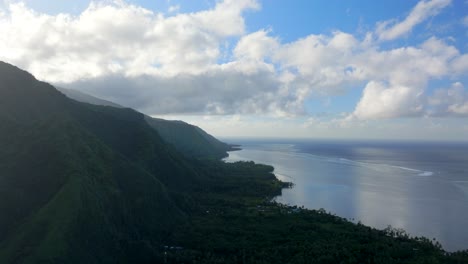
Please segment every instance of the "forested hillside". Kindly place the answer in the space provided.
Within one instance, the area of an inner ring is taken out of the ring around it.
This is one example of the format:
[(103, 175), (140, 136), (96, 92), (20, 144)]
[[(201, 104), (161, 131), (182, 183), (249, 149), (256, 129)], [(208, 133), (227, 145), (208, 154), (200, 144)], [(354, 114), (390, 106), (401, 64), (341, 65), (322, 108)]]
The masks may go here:
[[(318, 211), (276, 204), (270, 200), (289, 184), (276, 180), (271, 166), (255, 164), (251, 162), (225, 163), (215, 158), (223, 155), (211, 156), (195, 152), (188, 155), (179, 152), (185, 147), (174, 147), (162, 138), (163, 133), (149, 125), (146, 116), (131, 109), (92, 105), (71, 100), (48, 84), (37, 80), (31, 74), (0, 61), (0, 263), (301, 263), (467, 263), (468, 252), (447, 253), (437, 244), (425, 238), (411, 238), (398, 230), (377, 230), (325, 213), (323, 209)], [(192, 137), (192, 132), (185, 134), (186, 124), (167, 127), (168, 133), (182, 137)], [(202, 149), (204, 144), (188, 141), (177, 142), (191, 150), (193, 144)], [(216, 139), (198, 131), (201, 138), (211, 141)]]
[(178, 150), (183, 153), (188, 157), (194, 157), (206, 159), (219, 159), (227, 156), (227, 151), (235, 149), (234, 147), (218, 140), (204, 131), (200, 128), (196, 126), (188, 124), (182, 121), (170, 121), (146, 116), (146, 119), (149, 125), (158, 131), (158, 132), (165, 141), (174, 146)]
[[(210, 135), (200, 128), (182, 121), (172, 120), (168, 120), (157, 118), (153, 118), (149, 116), (145, 116), (145, 119), (151, 127), (157, 131), (166, 143), (168, 143), (175, 147), (178, 151), (187, 157), (201, 159), (219, 159), (227, 156), (227, 151), (235, 149), (234, 147), (222, 142)], [(113, 106), (119, 108), (124, 108), (122, 106), (75, 90), (60, 88), (58, 90), (68, 97), (77, 101), (96, 105), (107, 106)]]
[(152, 248), (165, 238), (176, 223), (183, 220), (184, 215), (174, 203), (166, 186), (176, 189), (186, 188), (195, 177), (194, 173), (175, 152), (168, 148), (155, 131), (148, 126), (143, 115), (132, 110), (93, 106), (79, 103), (65, 97), (48, 84), (36, 81), (31, 75), (7, 64), (0, 63), (0, 76), (0, 194), (0, 259), (2, 263), (36, 263), (41, 261), (63, 263), (97, 263), (129, 260), (137, 255), (151, 256)]

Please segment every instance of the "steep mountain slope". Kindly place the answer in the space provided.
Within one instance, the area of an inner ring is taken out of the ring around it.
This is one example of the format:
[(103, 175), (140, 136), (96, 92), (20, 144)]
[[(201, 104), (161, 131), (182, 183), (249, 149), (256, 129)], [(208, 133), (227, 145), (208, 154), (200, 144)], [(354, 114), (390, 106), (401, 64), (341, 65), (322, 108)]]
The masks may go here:
[(149, 125), (158, 131), (158, 132), (165, 141), (171, 144), (182, 153), (189, 157), (204, 158), (210, 158), (219, 159), (227, 156), (227, 151), (235, 149), (233, 147), (217, 139), (198, 127), (181, 121), (170, 121), (146, 116), (145, 118)]
[[(181, 153), (188, 157), (203, 159), (210, 158), (219, 159), (227, 156), (227, 151), (233, 150), (233, 147), (225, 143), (218, 140), (214, 137), (210, 135), (200, 128), (196, 126), (188, 124), (182, 121), (172, 121), (145, 116), (145, 119), (151, 127), (155, 129), (163, 139), (163, 140), (172, 145)], [(97, 105), (118, 107), (119, 108), (123, 107), (119, 105), (75, 90), (60, 88), (58, 90), (68, 97), (77, 101)]]
[(224, 163), (218, 160), (186, 159), (165, 142), (147, 122), (144, 115), (131, 110), (80, 103), (69, 99), (49, 85), (10, 65), (0, 62), (0, 263), (259, 263), (467, 263), (468, 251), (450, 254), (442, 250), (438, 244), (426, 238), (411, 238), (399, 229), (376, 230), (327, 213), (279, 204), (270, 200), (289, 184), (280, 182), (272, 173), (273, 167), (250, 162)]
[(58, 87), (55, 88), (68, 97), (80, 102), (83, 102), (96, 105), (106, 106), (110, 106), (120, 108), (124, 108), (124, 107), (120, 105), (107, 100), (104, 100), (90, 95), (73, 89), (69, 89)]
[(166, 235), (185, 218), (173, 200), (171, 192), (188, 188), (198, 177), (181, 155), (172, 150), (146, 122), (143, 115), (132, 110), (83, 104), (69, 99), (47, 84), (36, 80), (33, 76), (10, 65), (0, 62), (0, 147), (0, 259), (0, 263), (35, 263), (40, 262), (75, 263), (110, 263), (138, 261), (135, 256), (153, 258), (163, 244)]

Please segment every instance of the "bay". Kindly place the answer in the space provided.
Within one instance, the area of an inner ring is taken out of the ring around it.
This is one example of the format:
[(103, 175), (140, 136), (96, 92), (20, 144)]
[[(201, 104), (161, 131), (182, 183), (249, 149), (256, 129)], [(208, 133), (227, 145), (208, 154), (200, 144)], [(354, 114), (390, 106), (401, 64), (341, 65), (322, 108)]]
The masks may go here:
[(312, 209), (322, 209), (355, 222), (359, 221), (366, 225), (382, 229), (390, 225), (395, 228), (402, 228), (413, 236), (422, 236), (439, 241), (446, 250), (451, 251), (468, 249), (468, 172), (468, 143), (411, 142), (345, 141), (279, 140), (237, 139), (224, 139), (228, 142), (242, 145), (242, 150), (230, 152), (226, 162), (232, 162), (242, 160), (249, 160), (274, 166), (276, 176), (281, 180), (294, 183), (293, 188), (282, 190), (282, 195), (275, 198), (276, 201), (286, 204), (302, 206)]

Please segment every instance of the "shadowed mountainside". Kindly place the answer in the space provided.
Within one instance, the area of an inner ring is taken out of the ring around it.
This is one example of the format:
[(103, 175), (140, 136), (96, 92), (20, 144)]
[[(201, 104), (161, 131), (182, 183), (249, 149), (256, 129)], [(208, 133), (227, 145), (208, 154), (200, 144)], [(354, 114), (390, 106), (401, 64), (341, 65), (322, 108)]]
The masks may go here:
[[(145, 119), (151, 127), (158, 131), (163, 140), (172, 145), (180, 152), (190, 158), (213, 159), (219, 159), (227, 156), (227, 151), (234, 150), (236, 149), (234, 147), (220, 141), (200, 128), (182, 121), (174, 120), (166, 120), (158, 118), (153, 118), (149, 116), (145, 116)], [(92, 96), (75, 90), (61, 88), (57, 89), (68, 97), (77, 101), (97, 105), (118, 107), (123, 109), (123, 107), (115, 103)]]
[(158, 131), (158, 132), (165, 141), (173, 145), (176, 149), (190, 157), (218, 159), (223, 158), (227, 156), (227, 151), (234, 150), (236, 149), (234, 147), (218, 140), (198, 127), (181, 121), (170, 121), (146, 116), (145, 118), (149, 125)]
[(116, 262), (134, 257), (137, 251), (150, 257), (154, 246), (164, 239), (176, 223), (183, 220), (184, 214), (176, 207), (166, 186), (175, 190), (188, 188), (196, 178), (196, 173), (189, 167), (181, 156), (166, 145), (159, 136), (146, 122), (143, 115), (132, 110), (83, 104), (67, 98), (47, 83), (39, 82), (30, 74), (10, 65), (0, 62), (0, 147), (0, 259), (2, 263), (73, 262)]
[[(468, 251), (449, 253), (442, 250), (438, 244), (426, 238), (411, 238), (404, 231), (396, 229), (377, 230), (328, 214), (323, 210), (311, 210), (274, 203), (270, 200), (289, 185), (276, 179), (272, 167), (251, 162), (224, 163), (218, 160), (199, 157), (188, 158), (163, 140), (157, 131), (150, 126), (144, 115), (131, 109), (92, 105), (71, 100), (47, 83), (38, 81), (30, 74), (6, 63), (0, 63), (0, 263), (257, 263), (467, 263)], [(183, 138), (187, 125), (181, 123), (181, 129), (174, 125), (168, 129)]]
[(101, 99), (82, 92), (72, 89), (68, 89), (59, 87), (55, 87), (56, 89), (68, 97), (77, 101), (97, 105), (106, 106), (110, 106), (120, 108), (125, 108), (125, 107), (107, 100)]

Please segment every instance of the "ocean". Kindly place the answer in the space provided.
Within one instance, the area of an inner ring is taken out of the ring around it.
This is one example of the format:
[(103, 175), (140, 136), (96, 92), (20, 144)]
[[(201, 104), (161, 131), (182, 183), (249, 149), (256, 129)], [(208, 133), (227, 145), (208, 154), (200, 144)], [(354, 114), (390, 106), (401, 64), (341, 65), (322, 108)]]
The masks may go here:
[(468, 183), (468, 143), (351, 141), (276, 140), (230, 139), (223, 140), (229, 143), (241, 145), (242, 150), (230, 152), (226, 161), (252, 160), (258, 163), (273, 165), (275, 169), (274, 173), (281, 180), (294, 183), (293, 188), (282, 190), (282, 195), (275, 198), (276, 201), (286, 204), (302, 206), (312, 209), (322, 209), (355, 222), (382, 229), (390, 225), (395, 228), (402, 228), (412, 236), (422, 236), (439, 241), (445, 250), (451, 251), (468, 249)]

